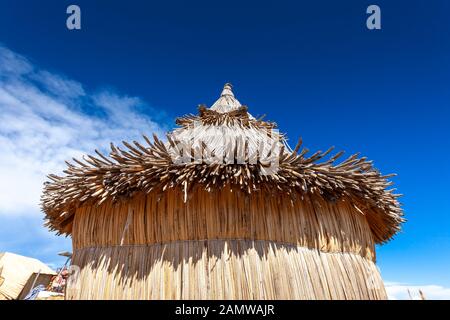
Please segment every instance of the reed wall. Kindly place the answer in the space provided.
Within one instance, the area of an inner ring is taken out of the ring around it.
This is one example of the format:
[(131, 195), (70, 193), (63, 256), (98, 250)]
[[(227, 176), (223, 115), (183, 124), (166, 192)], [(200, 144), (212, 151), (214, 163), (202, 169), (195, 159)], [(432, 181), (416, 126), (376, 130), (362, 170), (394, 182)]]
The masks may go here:
[(385, 299), (386, 295), (382, 281), (374, 263), (356, 254), (344, 253), (320, 253), (316, 250), (271, 241), (233, 240), (213, 240), (203, 241), (193, 240), (143, 246), (132, 246), (79, 249), (74, 257), (74, 264), (85, 266), (74, 282), (68, 285), (67, 299)]
[(183, 202), (183, 192), (178, 189), (171, 189), (161, 195), (151, 194), (139, 194), (127, 201), (78, 208), (75, 215), (72, 232), (74, 250), (73, 263), (81, 268), (81, 272), (70, 281), (67, 292), (67, 299), (385, 299), (386, 295), (382, 281), (374, 264), (375, 256), (373, 237), (364, 212), (355, 209), (348, 201), (342, 200), (331, 203), (318, 196), (308, 196), (293, 202), (289, 196), (272, 197), (259, 192), (248, 196), (228, 189), (209, 193), (200, 189), (195, 190), (187, 203)]
[(292, 202), (289, 196), (271, 197), (258, 192), (249, 196), (227, 190), (208, 193), (200, 189), (192, 195), (188, 202), (184, 204), (182, 191), (175, 189), (167, 192), (160, 196), (152, 194), (135, 196), (132, 200), (114, 204), (106, 203), (99, 206), (85, 206), (77, 209), (72, 230), (73, 245), (75, 249), (87, 247), (162, 243), (181, 240), (226, 239), (239, 239), (268, 240), (294, 244), (299, 246), (318, 249), (323, 252), (350, 252), (375, 260), (374, 241), (365, 216), (354, 208), (348, 201), (339, 201), (333, 204), (318, 197), (311, 196)]

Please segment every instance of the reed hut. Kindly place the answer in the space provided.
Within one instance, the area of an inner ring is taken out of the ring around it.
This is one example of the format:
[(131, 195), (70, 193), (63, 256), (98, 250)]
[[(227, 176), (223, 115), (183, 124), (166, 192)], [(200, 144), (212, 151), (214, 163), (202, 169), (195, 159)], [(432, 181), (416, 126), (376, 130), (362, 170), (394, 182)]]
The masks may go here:
[(385, 243), (398, 232), (403, 221), (401, 208), (387, 175), (381, 175), (366, 158), (353, 155), (339, 162), (342, 152), (332, 155), (332, 149), (310, 155), (300, 140), (294, 149), (289, 148), (286, 136), (278, 132), (275, 123), (253, 117), (235, 97), (230, 84), (226, 84), (219, 99), (209, 108), (203, 105), (199, 106), (197, 115), (190, 114), (177, 119), (177, 127), (163, 139), (144, 137), (145, 143), (123, 141), (124, 148), (111, 144), (110, 156), (105, 156), (101, 152), (68, 162), (64, 176), (50, 175), (44, 187), (42, 206), (49, 229), (72, 237), (75, 272), (68, 281), (66, 299), (386, 299), (387, 295), (375, 261), (375, 244)]
[(39, 285), (43, 285), (46, 287), (50, 284), (53, 277), (57, 275), (52, 269), (42, 262), (36, 259), (15, 254), (8, 252), (0, 252), (0, 300), (23, 300), (30, 292), (34, 288)]

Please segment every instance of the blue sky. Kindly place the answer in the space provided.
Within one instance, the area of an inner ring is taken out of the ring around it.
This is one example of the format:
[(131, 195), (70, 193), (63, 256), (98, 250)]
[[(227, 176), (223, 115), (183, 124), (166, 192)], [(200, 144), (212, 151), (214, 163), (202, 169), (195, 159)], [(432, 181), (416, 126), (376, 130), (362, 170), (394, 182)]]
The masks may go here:
[[(35, 256), (49, 263), (60, 263), (55, 252), (70, 248), (70, 242), (49, 234), (41, 227), (42, 219), (37, 203), (44, 174), (62, 169), (63, 160), (124, 139), (136, 139), (141, 133), (162, 132), (172, 127), (175, 116), (196, 111), (198, 103), (212, 104), (225, 82), (233, 83), (238, 100), (248, 105), (253, 115), (267, 114), (294, 143), (300, 135), (310, 150), (323, 150), (333, 145), (350, 153), (359, 152), (373, 160), (381, 172), (398, 174), (394, 181), (401, 194), (407, 222), (392, 242), (378, 248), (378, 261), (384, 280), (398, 285), (439, 286), (450, 296), (450, 257), (449, 150), (450, 90), (450, 3), (446, 1), (257, 1), (166, 1), (42, 1), (4, 0), (0, 3), (0, 136), (2, 175), (3, 181), (0, 212), (0, 249)], [(69, 4), (79, 4), (82, 14), (82, 30), (70, 31), (65, 27), (66, 9)], [(365, 27), (366, 9), (372, 3), (381, 7), (382, 30), (370, 31)]]

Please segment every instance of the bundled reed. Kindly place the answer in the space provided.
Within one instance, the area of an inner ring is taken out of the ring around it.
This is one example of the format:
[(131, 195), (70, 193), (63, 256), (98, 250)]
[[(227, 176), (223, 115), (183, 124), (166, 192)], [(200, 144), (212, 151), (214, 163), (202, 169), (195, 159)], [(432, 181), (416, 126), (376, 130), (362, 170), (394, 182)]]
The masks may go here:
[(238, 240), (203, 240), (177, 241), (162, 244), (84, 248), (77, 250), (72, 263), (83, 266), (80, 273), (68, 283), (67, 299), (383, 299), (387, 298), (383, 283), (373, 262), (355, 254), (345, 253), (320, 253), (316, 250), (264, 240)]
[(77, 209), (73, 226), (72, 235), (74, 249), (89, 247), (131, 245), (145, 245), (177, 241), (215, 239), (232, 239), (265, 240), (291, 244), (327, 252), (347, 252), (354, 253), (371, 260), (375, 260), (374, 242), (367, 219), (353, 207), (349, 201), (341, 200), (333, 204), (328, 202), (319, 196), (308, 196), (293, 202), (289, 196), (267, 197), (262, 191), (249, 196), (238, 190), (227, 188), (221, 191), (207, 192), (200, 188), (194, 192), (188, 202), (184, 203), (181, 189), (171, 189), (161, 195), (151, 194), (137, 195), (130, 200), (117, 203), (107, 202), (99, 206), (84, 206)]
[[(365, 158), (354, 155), (337, 164), (342, 152), (330, 157), (332, 149), (307, 156), (308, 150), (302, 147), (301, 139), (294, 149), (290, 148), (284, 135), (275, 130), (277, 124), (254, 118), (234, 96), (228, 83), (221, 96), (211, 108), (200, 106), (198, 116), (190, 115), (177, 119), (178, 128), (167, 135), (167, 143), (154, 136), (153, 142), (144, 136), (148, 145), (124, 143), (126, 151), (111, 144), (110, 158), (100, 153), (69, 163), (64, 176), (50, 175), (41, 198), (48, 228), (73, 237), (73, 263), (80, 267), (80, 273), (70, 279), (67, 294), (68, 299), (386, 299), (386, 293), (375, 263), (375, 244), (387, 241), (399, 230), (404, 219), (401, 208), (387, 175), (383, 175)], [(223, 156), (226, 162), (204, 160), (210, 157)], [(275, 159), (276, 171), (271, 167)]]

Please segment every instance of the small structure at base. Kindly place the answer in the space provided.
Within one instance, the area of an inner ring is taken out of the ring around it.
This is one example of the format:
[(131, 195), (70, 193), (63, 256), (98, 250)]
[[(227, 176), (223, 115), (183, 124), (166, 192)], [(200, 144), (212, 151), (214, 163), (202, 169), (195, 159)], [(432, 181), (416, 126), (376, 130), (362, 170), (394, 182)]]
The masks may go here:
[(48, 286), (55, 274), (57, 273), (42, 262), (36, 259), (23, 256), (7, 252), (0, 253), (0, 300), (23, 300), (33, 288), (39, 285)]

